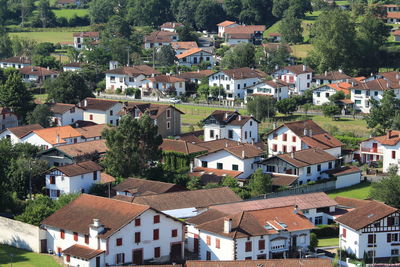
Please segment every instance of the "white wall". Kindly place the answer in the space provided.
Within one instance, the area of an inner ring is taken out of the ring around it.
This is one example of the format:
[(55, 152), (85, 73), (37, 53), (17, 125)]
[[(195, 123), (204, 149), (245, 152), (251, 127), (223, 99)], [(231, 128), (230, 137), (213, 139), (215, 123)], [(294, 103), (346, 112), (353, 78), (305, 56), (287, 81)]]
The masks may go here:
[(0, 68), (8, 68), (12, 67), (13, 68), (18, 69), (28, 66), (32, 65), (31, 64), (17, 63), (1, 62), (0, 63)]
[[(204, 231), (200, 231), (199, 238), (199, 256), (200, 260), (206, 260), (206, 252), (209, 251), (211, 252), (211, 260), (235, 260), (235, 243), (233, 239), (228, 238), (210, 233)], [(216, 248), (216, 238), (220, 239), (220, 249)], [(211, 240), (211, 246), (207, 245), (207, 236), (210, 236)]]
[(330, 102), (329, 97), (336, 93), (336, 90), (328, 86), (322, 86), (322, 87), (314, 89), (312, 95), (313, 93), (313, 105), (321, 105), (325, 103), (329, 103)]
[[(259, 123), (253, 119), (249, 119), (243, 126), (229, 125), (229, 124), (222, 127), (218, 124), (209, 124), (204, 126), (204, 141), (210, 141), (220, 139), (228, 139), (244, 143), (250, 143), (255, 142), (255, 143), (259, 141), (258, 131)], [(229, 138), (229, 130), (233, 130), (233, 134), (232, 138)], [(212, 129), (214, 132), (214, 137), (211, 137), (210, 132)], [(247, 139), (246, 137), (247, 134)]]
[(72, 124), (77, 121), (79, 120), (83, 120), (83, 109), (76, 107), (75, 106), (74, 112), (71, 112), (71, 110), (69, 110), (62, 114), (54, 114), (54, 116), (52, 119), (53, 123), (55, 121), (54, 117), (58, 119), (58, 122), (57, 126), (64, 126)]
[(148, 89), (150, 88), (155, 89), (157, 89), (161, 91), (166, 91), (166, 89), (173, 87), (175, 88), (177, 95), (183, 95), (186, 91), (185, 87), (185, 83), (184, 81), (180, 82), (169, 83), (157, 82), (152, 82), (148, 80), (145, 80), (142, 86)]
[[(123, 74), (114, 74), (106, 73), (106, 89), (116, 90), (118, 88), (122, 89), (123, 92), (127, 88), (141, 88), (146, 77), (145, 76), (141, 74), (135, 77), (130, 76)], [(114, 80), (110, 79), (114, 76)]]
[(6, 138), (10, 138), (12, 144), (15, 144), (23, 142), (20, 140), (22, 139), (20, 139), (7, 129), (5, 130), (4, 131), (0, 133), (0, 139)]
[(357, 184), (359, 184), (361, 180), (361, 172), (355, 172), (357, 173), (353, 173), (345, 175), (338, 176), (336, 182), (336, 189), (342, 188), (350, 186)]
[[(393, 146), (383, 145), (383, 172), (388, 172), (391, 166), (397, 166), (398, 168), (398, 174), (400, 174), (400, 142)], [(395, 153), (395, 158), (392, 158), (392, 151), (396, 152)]]
[(245, 91), (244, 88), (255, 84), (261, 81), (261, 79), (259, 78), (237, 79), (236, 80), (232, 77), (225, 75), (223, 71), (222, 71), (210, 76), (209, 79), (209, 85), (212, 86), (221, 86), (224, 88), (227, 95), (227, 99), (234, 99), (236, 98), (243, 99), (245, 95)]
[(294, 92), (299, 94), (303, 94), (305, 90), (311, 88), (312, 77), (312, 73), (304, 73), (296, 75), (296, 74), (289, 72), (285, 71), (281, 78), (284, 81), (291, 84), (294, 84)]
[[(273, 133), (268, 134), (268, 151), (269, 155), (276, 155), (280, 153), (283, 153), (283, 146), (286, 145), (287, 152), (292, 152), (294, 146), (296, 151), (298, 151), (302, 149), (302, 143), (301, 139), (285, 126), (284, 126), (273, 132), (277, 134), (276, 135), (275, 139)], [(283, 134), (287, 133), (287, 141), (283, 141)], [(277, 151), (272, 151), (274, 145), (277, 145)], [(295, 141), (293, 143), (293, 137), (295, 137)]]
[[(94, 122), (98, 124), (109, 124), (116, 125), (120, 117), (118, 113), (122, 108), (122, 103), (116, 103), (114, 106), (106, 111), (96, 110), (92, 109), (88, 109), (84, 110), (83, 115), (83, 119), (86, 121), (90, 121)], [(113, 115), (109, 115), (111, 110), (113, 111)], [(90, 115), (94, 116), (93, 117), (92, 121), (90, 118)]]
[(265, 83), (259, 83), (261, 84), (257, 84), (250, 88), (248, 89), (253, 89), (253, 94), (262, 94), (267, 96), (271, 96), (277, 99), (278, 101), (289, 97), (289, 90), (288, 86), (284, 86), (277, 88), (271, 86)]
[(187, 56), (184, 58), (179, 59), (179, 65), (188, 66), (190, 67), (194, 65), (198, 65), (203, 62), (207, 62), (210, 63), (211, 68), (215, 63), (214, 60), (214, 56), (210, 53), (202, 51), (203, 52), (200, 52)]

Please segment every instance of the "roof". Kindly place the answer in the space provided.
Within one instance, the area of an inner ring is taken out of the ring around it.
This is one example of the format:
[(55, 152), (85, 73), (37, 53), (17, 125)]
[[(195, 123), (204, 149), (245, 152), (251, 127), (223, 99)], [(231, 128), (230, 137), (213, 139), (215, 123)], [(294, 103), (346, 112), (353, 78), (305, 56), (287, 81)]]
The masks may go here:
[(75, 107), (77, 105), (72, 104), (56, 103), (46, 103), (46, 104), (54, 114), (63, 114), (68, 111)]
[(275, 79), (271, 80), (266, 80), (260, 83), (264, 83), (274, 88), (278, 88), (288, 86), (288, 84), (283, 81), (279, 79)]
[(114, 177), (104, 172), (101, 172), (101, 176), (100, 174), (101, 179), (101, 183), (103, 184), (115, 182), (117, 180)]
[(80, 175), (94, 172), (104, 170), (101, 166), (96, 163), (92, 161), (83, 161), (85, 162), (81, 162), (67, 165), (59, 166), (52, 168), (49, 172), (56, 170), (57, 170), (69, 177), (72, 177)]
[(297, 175), (284, 174), (280, 173), (273, 173), (272, 176), (272, 185), (275, 186), (290, 186), (297, 181), (298, 177)]
[(267, 162), (275, 158), (278, 158), (285, 161), (291, 165), (295, 167), (300, 168), (321, 163), (331, 161), (335, 161), (336, 159), (335, 157), (321, 149), (310, 148), (310, 149), (299, 150), (291, 153), (279, 154), (270, 158), (264, 160), (263, 162)]
[(68, 255), (72, 256), (86, 260), (89, 260), (99, 255), (100, 254), (106, 252), (103, 250), (96, 250), (86, 246), (76, 244), (62, 251), (62, 253)]
[(399, 19), (400, 19), (400, 12), (387, 12), (387, 14), (386, 18)]
[(100, 224), (104, 225), (104, 230), (100, 235), (101, 238), (107, 238), (138, 216), (150, 208), (149, 206), (126, 202), (108, 198), (85, 194), (83, 194), (42, 221), (40, 224), (84, 234), (89, 234), (89, 226), (93, 223), (93, 219), (99, 219)]
[(195, 154), (208, 151), (206, 148), (199, 146), (183, 140), (165, 139), (163, 139), (163, 143), (160, 145), (160, 149), (164, 151), (171, 151), (181, 153), (188, 155), (191, 154)]
[(105, 153), (108, 149), (106, 145), (106, 143), (104, 139), (99, 139), (101, 140), (96, 140), (84, 142), (73, 144), (59, 146), (55, 148), (53, 148), (63, 153), (72, 158), (77, 158), (75, 157), (83, 156), (88, 154), (97, 153), (101, 154)]
[(187, 72), (181, 73), (177, 75), (176, 76), (176, 77), (186, 79), (199, 79), (210, 76), (216, 72), (213, 70), (199, 70), (197, 71)]
[(338, 80), (350, 79), (351, 77), (347, 75), (340, 70), (338, 71), (334, 71), (326, 72), (322, 74), (318, 74), (314, 75), (313, 79), (331, 80), (333, 81)]
[(299, 209), (303, 210), (306, 209), (320, 208), (325, 207), (335, 206), (338, 204), (326, 194), (322, 192), (312, 193), (273, 198), (272, 198), (244, 201), (234, 203), (218, 205), (214, 205), (209, 208), (214, 209), (230, 214), (240, 211), (253, 210), (286, 206), (293, 205), (298, 205)]
[(43, 127), (39, 124), (31, 124), (29, 125), (19, 126), (7, 128), (7, 130), (8, 130), (16, 136), (16, 137), (21, 138), (25, 136), (34, 130), (43, 129)]
[(142, 114), (146, 112), (148, 112), (150, 118), (155, 119), (156, 119), (163, 114), (166, 110), (170, 108), (175, 110), (181, 114), (185, 114), (184, 113), (172, 105), (164, 104), (142, 103), (144, 102), (130, 102), (126, 103), (125, 101), (123, 109), (120, 112), (120, 114), (134, 114), (135, 109), (138, 109)]
[(65, 126), (54, 127), (41, 129), (31, 131), (35, 134), (43, 139), (43, 140), (52, 145), (61, 144), (66, 143), (65, 139), (70, 138), (78, 137), (81, 136), (80, 132), (75, 129), (69, 125)]
[(393, 130), (389, 130), (386, 135), (379, 136), (377, 137), (373, 137), (366, 140), (374, 140), (382, 144), (383, 145), (393, 146), (397, 144), (400, 140), (400, 131)]
[(112, 188), (116, 191), (127, 192), (140, 195), (144, 193), (160, 194), (165, 193), (172, 192), (185, 191), (186, 189), (182, 187), (172, 183), (168, 183), (156, 181), (148, 180), (137, 178), (128, 178), (123, 181), (119, 184)]
[(210, 120), (217, 122), (218, 124), (225, 125), (233, 125), (242, 126), (247, 123), (251, 118), (257, 122), (258, 122), (254, 117), (250, 116), (241, 115), (239, 112), (235, 111), (220, 110), (216, 110), (212, 113), (206, 118), (203, 120), (207, 125), (207, 121)]
[[(256, 236), (272, 234), (277, 234), (281, 231), (297, 231), (313, 229), (314, 225), (308, 220), (309, 219), (300, 213), (302, 211), (294, 212), (295, 206), (291, 204), (290, 206), (271, 208), (248, 211), (239, 211), (235, 214), (222, 216), (220, 218), (197, 225), (196, 228), (205, 231), (232, 238), (244, 238), (252, 236)], [(228, 233), (224, 232), (224, 223), (225, 219), (232, 219), (232, 230)]]
[(355, 230), (361, 229), (389, 215), (398, 211), (399, 210), (395, 208), (378, 201), (373, 200), (368, 203), (357, 208), (356, 209), (345, 214), (336, 219), (336, 222), (347, 226)]
[(88, 97), (78, 103), (78, 107), (80, 107), (84, 109), (92, 109), (97, 110), (106, 111), (110, 109), (117, 104), (120, 104), (121, 102), (113, 100), (109, 100), (93, 98)]
[[(229, 147), (234, 147), (243, 145), (244, 143), (239, 142), (228, 139), (219, 139), (215, 140), (196, 143), (196, 145), (198, 145), (207, 149), (209, 154), (210, 153)], [(257, 143), (253, 145), (256, 146), (262, 149), (261, 144), (262, 143)]]
[(338, 82), (340, 83), (336, 83), (325, 85), (337, 91), (343, 91), (345, 95), (347, 95), (351, 93), (350, 91), (351, 85), (352, 87), (351, 83), (345, 82)]
[(145, 42), (148, 43), (168, 43), (172, 42), (172, 36), (177, 36), (177, 33), (173, 32), (165, 31), (155, 31), (149, 34), (150, 35), (145, 36)]
[(88, 139), (97, 137), (101, 137), (102, 133), (105, 130), (103, 129), (111, 128), (106, 124), (97, 124), (99, 125), (94, 125), (77, 128), (75, 128), (81, 135), (83, 138)]
[(196, 42), (192, 41), (184, 41), (182, 42), (172, 42), (171, 45), (174, 50), (178, 50), (179, 49), (184, 50), (188, 50), (193, 48), (197, 48), (198, 46)]
[(361, 173), (361, 169), (355, 166), (346, 166), (342, 167), (330, 170), (323, 172), (329, 175), (332, 175), (336, 177), (338, 176), (350, 174), (355, 173)]
[(259, 31), (263, 32), (266, 30), (266, 26), (264, 25), (237, 25), (239, 26), (232, 27), (225, 29), (225, 33), (230, 34), (246, 34), (253, 33)]
[(288, 44), (274, 43), (265, 43), (261, 45), (267, 50), (274, 51), (275, 51), (279, 48), (282, 47), (286, 48), (286, 50), (290, 53), (292, 53), (293, 52), (291, 48)]
[(248, 67), (243, 67), (245, 68), (239, 68), (226, 70), (222, 70), (223, 73), (235, 80), (243, 79), (256, 78), (263, 78), (267, 76), (267, 74), (266, 73), (262, 71), (257, 69), (253, 69)]
[(133, 203), (143, 204), (148, 205), (158, 210), (168, 210), (188, 208), (194, 207), (199, 208), (207, 207), (213, 205), (232, 202), (241, 201), (241, 198), (234, 193), (230, 188), (226, 187), (219, 188), (205, 189), (191, 191), (187, 191), (168, 193), (156, 195), (142, 196), (135, 197)]
[(368, 81), (362, 81), (357, 83), (353, 83), (351, 89), (358, 90), (373, 90), (382, 91), (395, 89), (399, 89), (400, 87), (399, 83), (392, 83), (392, 82), (385, 79), (380, 78)]
[(31, 64), (31, 60), (27, 59), (29, 58), (21, 57), (11, 57), (9, 58), (8, 58), (0, 60), (0, 62), (10, 63), (25, 64)]
[[(68, 63), (64, 64), (64, 67), (68, 67), (81, 68), (81, 67), (83, 64), (84, 63), (76, 62), (70, 62), (72, 63)], [(74, 1), (76, 0), (72, 0)]]
[(173, 76), (167, 75), (157, 75), (157, 76), (146, 79), (152, 82), (169, 83), (181, 82), (185, 82), (185, 80), (184, 79)]
[(99, 32), (80, 32), (78, 33), (73, 33), (73, 37), (90, 38), (98, 38), (100, 36)]
[(391, 34), (395, 36), (400, 36), (400, 30), (396, 30), (391, 33)]
[(297, 75), (305, 73), (310, 73), (315, 72), (311, 68), (305, 65), (293, 65), (291, 66), (287, 66), (283, 69), (293, 73)]
[(56, 71), (41, 67), (37, 66), (26, 66), (17, 70), (24, 75), (29, 75), (42, 76), (55, 75), (59, 73)]
[(161, 28), (173, 28), (173, 29), (184, 26), (182, 23), (174, 22), (167, 22), (163, 23), (160, 27)]
[(9, 115), (14, 114), (12, 115), (16, 116), (15, 112), (14, 112), (10, 109), (6, 107), (1, 107), (0, 105), (0, 114), (2, 115), (7, 114), (11, 114)]
[(225, 27), (232, 25), (237, 23), (235, 23), (235, 22), (227, 20), (224, 21), (216, 25), (222, 27)]
[(183, 140), (194, 144), (197, 143), (201, 142), (203, 141), (199, 138), (204, 135), (204, 130), (196, 130), (198, 131), (189, 132), (181, 134), (178, 136), (179, 140)]
[(105, 71), (106, 74), (115, 74), (126, 75), (134, 77), (136, 77), (140, 75), (149, 76), (162, 74), (160, 72), (147, 65), (138, 65), (136, 66), (126, 66), (110, 70)]
[(338, 205), (351, 208), (358, 208), (367, 204), (371, 202), (371, 200), (357, 199), (353, 198), (349, 198), (340, 196), (336, 196), (335, 199), (335, 200), (338, 204)]
[(224, 261), (186, 261), (186, 267), (279, 267), (317, 267), (315, 266), (322, 267), (331, 267), (332, 265), (330, 258), (303, 258), (299, 259), (295, 258), (291, 258), (289, 259), (280, 259), (258, 260), (246, 260)]
[(193, 48), (191, 49), (190, 49), (184, 52), (183, 53), (176, 56), (179, 59), (184, 58), (188, 56), (193, 55), (197, 53), (201, 52), (212, 55), (213, 54), (209, 52), (200, 48)]
[(199, 167), (195, 167), (188, 175), (191, 177), (199, 177), (201, 181), (201, 183), (205, 185), (209, 183), (220, 183), (223, 179), (223, 178), (228, 176), (230, 177), (237, 178), (243, 172), (239, 171), (228, 170), (209, 168)]

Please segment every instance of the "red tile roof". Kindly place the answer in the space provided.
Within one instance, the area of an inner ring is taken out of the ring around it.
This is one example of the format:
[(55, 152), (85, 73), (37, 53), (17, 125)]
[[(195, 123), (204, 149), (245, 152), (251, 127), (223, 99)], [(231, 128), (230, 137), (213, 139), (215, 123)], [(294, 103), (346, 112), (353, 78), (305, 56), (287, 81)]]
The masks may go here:
[(8, 130), (16, 136), (16, 137), (21, 138), (25, 136), (35, 130), (42, 129), (44, 128), (39, 124), (30, 124), (32, 125), (27, 125), (21, 126), (11, 127), (4, 130)]
[(335, 176), (335, 177), (349, 174), (356, 173), (361, 173), (361, 169), (355, 166), (346, 166), (342, 167), (326, 171), (325, 172), (326, 174)]
[(154, 75), (158, 75), (161, 74), (160, 72), (147, 65), (138, 65), (134, 66), (125, 66), (118, 68), (110, 70), (105, 71), (106, 74), (115, 74), (126, 75), (134, 77), (136, 77), (140, 75), (143, 75), (147, 77)]
[(227, 20), (222, 22), (218, 24), (216, 25), (218, 26), (225, 27), (235, 24), (235, 22)]
[(99, 139), (101, 140), (97, 140), (84, 142), (73, 144), (59, 146), (55, 148), (57, 150), (65, 154), (73, 159), (78, 157), (95, 153), (104, 154), (108, 149), (107, 147), (104, 139)]
[(77, 137), (81, 136), (80, 132), (73, 128), (69, 125), (65, 126), (63, 126), (34, 130), (33, 133), (40, 137), (45, 141), (51, 145), (62, 144), (66, 143), (65, 139)]
[(273, 173), (272, 176), (272, 185), (277, 186), (290, 186), (297, 181), (298, 177), (299, 176), (286, 174), (277, 173)]
[(284, 154), (279, 154), (270, 158), (264, 160), (263, 162), (267, 162), (275, 158), (278, 158), (285, 161), (291, 165), (298, 168), (304, 167), (321, 163), (326, 162), (335, 161), (337, 158), (328, 153), (323, 150), (319, 149), (312, 148), (310, 149), (306, 149), (293, 152)]
[(171, 28), (176, 29), (176, 28), (184, 26), (182, 23), (174, 22), (167, 22), (163, 23), (160, 27), (161, 28)]
[(196, 42), (192, 41), (184, 41), (182, 42), (172, 42), (171, 45), (173, 49), (178, 50), (188, 50), (194, 48), (198, 48), (198, 46)]
[(115, 182), (117, 180), (114, 177), (104, 172), (101, 172), (101, 183), (103, 184)]
[(122, 103), (119, 101), (113, 100), (109, 100), (94, 98), (88, 97), (78, 103), (78, 107), (82, 108), (83, 109), (91, 109), (105, 111), (109, 110), (111, 108), (117, 104)]
[(179, 59), (181, 59), (194, 54), (202, 52), (203, 53), (210, 54), (208, 55), (212, 56), (212, 53), (209, 52), (200, 48), (193, 48), (188, 50), (183, 53), (176, 56)]
[(48, 105), (51, 111), (55, 114), (63, 114), (68, 111), (75, 107), (77, 105), (72, 104), (58, 103), (46, 103), (46, 105)]
[(335, 199), (336, 202), (341, 206), (351, 208), (358, 208), (367, 204), (371, 202), (371, 200), (367, 200), (350, 198), (340, 196), (336, 196)]
[(386, 18), (396, 19), (400, 19), (400, 12), (387, 12), (387, 14)]
[(25, 64), (31, 64), (31, 60), (27, 59), (29, 58), (21, 57), (11, 57), (9, 58), (8, 58), (0, 60), (0, 62), (10, 63)]
[(157, 76), (146, 79), (152, 82), (169, 83), (181, 82), (185, 82), (185, 80), (184, 79), (173, 76), (167, 75), (157, 75)]
[(73, 177), (84, 174), (91, 173), (97, 171), (101, 171), (103, 168), (99, 165), (96, 163), (92, 161), (83, 161), (85, 162), (81, 162), (67, 165), (59, 166), (52, 168), (49, 172), (54, 171), (52, 170), (57, 170), (69, 177)]
[(76, 128), (75, 129), (81, 134), (83, 138), (88, 139), (93, 138), (97, 138), (102, 136), (102, 132), (106, 129), (111, 128), (106, 124), (97, 124), (99, 125), (94, 125)]
[(353, 89), (364, 90), (375, 90), (382, 91), (387, 90), (398, 89), (400, 88), (400, 84), (398, 82), (394, 83), (388, 80), (380, 78), (368, 81), (367, 82), (363, 81), (357, 83), (353, 83), (351, 88)]
[(239, 25), (237, 26), (225, 29), (225, 33), (228, 34), (246, 34), (253, 33), (259, 31), (263, 32), (266, 30), (266, 26), (264, 25)]
[(177, 36), (177, 33), (173, 32), (163, 31), (156, 31), (151, 33), (145, 37), (145, 42), (150, 43), (169, 43), (173, 41), (172, 38), (172, 36)]
[(99, 250), (93, 249), (89, 247), (81, 245), (76, 244), (62, 251), (63, 254), (72, 256), (86, 260), (89, 260), (105, 252), (104, 250)]
[(388, 130), (387, 134), (385, 135), (374, 137), (368, 139), (363, 142), (370, 140), (374, 140), (378, 142), (383, 145), (393, 146), (397, 144), (400, 140), (400, 131), (392, 130)]
[(305, 73), (311, 73), (315, 71), (309, 67), (305, 65), (291, 65), (293, 66), (288, 66), (284, 68), (284, 69), (297, 75)]
[(239, 171), (227, 170), (208, 168), (200, 167), (195, 167), (192, 172), (189, 173), (189, 176), (194, 177), (198, 177), (200, 178), (202, 183), (204, 184), (213, 183), (218, 183), (222, 181), (224, 177), (230, 176), (229, 177), (237, 178), (243, 172)]
[(183, 140), (163, 139), (163, 143), (161, 144), (160, 149), (166, 152), (171, 151), (186, 154), (186, 155), (199, 153), (204, 152), (204, 153), (208, 151), (207, 149), (201, 146), (199, 146)]
[(322, 74), (318, 74), (313, 76), (313, 79), (332, 80), (334, 81), (337, 80), (343, 80), (352, 78), (341, 71), (329, 71), (331, 72), (326, 72)]
[(144, 193), (160, 194), (165, 193), (173, 192), (186, 191), (186, 189), (182, 187), (172, 183), (168, 183), (157, 181), (148, 180), (137, 178), (128, 178), (123, 181), (117, 185), (113, 187), (113, 190), (118, 191), (124, 192), (128, 192), (140, 195)]
[(343, 91), (345, 95), (349, 95), (350, 93), (350, 88), (353, 86), (350, 83), (346, 82), (341, 82), (337, 83), (329, 84), (327, 86), (332, 88), (338, 92), (341, 91)]
[(40, 77), (42, 76), (55, 75), (59, 73), (56, 71), (41, 67), (37, 66), (26, 66), (17, 70), (24, 75), (34, 75)]
[(190, 79), (199, 79), (199, 80), (205, 77), (211, 76), (211, 75), (215, 73), (215, 71), (213, 70), (200, 70), (196, 71), (188, 72), (181, 73), (176, 75), (176, 77), (185, 79), (189, 80)]

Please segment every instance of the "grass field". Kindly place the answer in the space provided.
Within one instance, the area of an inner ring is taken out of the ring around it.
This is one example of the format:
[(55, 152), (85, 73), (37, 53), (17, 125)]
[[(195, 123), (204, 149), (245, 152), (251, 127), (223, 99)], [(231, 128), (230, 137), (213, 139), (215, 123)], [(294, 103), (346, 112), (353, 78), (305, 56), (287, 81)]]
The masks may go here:
[(73, 31), (49, 31), (47, 32), (13, 32), (8, 34), (11, 36), (18, 36), (22, 38), (25, 38), (32, 39), (38, 42), (42, 42), (61, 43), (73, 42)]
[[(51, 256), (31, 252), (0, 244), (0, 267), (7, 267), (11, 266), (16, 267), (44, 267), (42, 266), (51, 267), (61, 267), (56, 262)], [(11, 254), (13, 255), (11, 260)]]
[(88, 9), (62, 9), (56, 10), (57, 9), (53, 10), (57, 18), (62, 17), (64, 17), (68, 19), (72, 18), (74, 15), (75, 14), (78, 16), (82, 17), (88, 14)]
[(318, 240), (318, 247), (325, 247), (338, 246), (339, 244), (339, 238), (321, 238), (319, 239)]
[(368, 198), (371, 190), (371, 183), (369, 182), (365, 182), (353, 186), (341, 189), (335, 190), (328, 192), (327, 193), (329, 197), (334, 198), (337, 196), (340, 196), (353, 198), (360, 199), (364, 199)]
[(311, 44), (300, 44), (298, 45), (292, 45), (291, 47), (293, 51), (293, 55), (298, 58), (303, 58), (307, 57), (309, 51), (311, 51), (313, 47), (312, 46)]

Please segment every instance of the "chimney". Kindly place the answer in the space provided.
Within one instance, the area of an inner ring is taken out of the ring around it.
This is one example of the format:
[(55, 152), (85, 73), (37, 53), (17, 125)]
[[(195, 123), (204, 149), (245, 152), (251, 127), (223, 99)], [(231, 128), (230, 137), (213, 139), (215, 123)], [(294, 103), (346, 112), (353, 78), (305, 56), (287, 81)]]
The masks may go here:
[(341, 69), (337, 70), (340, 72), (338, 73), (343, 73), (343, 70)]
[(303, 71), (306, 71), (306, 65), (303, 64), (302, 67)]
[(396, 79), (400, 80), (398, 79), (400, 79), (400, 75), (398, 74), (396, 74)]
[(294, 214), (298, 214), (298, 205), (295, 205), (294, 208), (293, 212)]
[(84, 107), (88, 106), (87, 105), (87, 99), (85, 99), (84, 102)]
[(59, 133), (57, 133), (56, 138), (56, 144), (59, 144), (60, 142), (60, 137)]
[(276, 83), (278, 81), (276, 80), (278, 79), (274, 78), (271, 80)]
[(240, 114), (238, 117), (239, 122), (240, 120), (241, 122), (242, 117)]
[(308, 133), (307, 128), (304, 128), (304, 134), (303, 132), (304, 136), (307, 136)]
[(225, 147), (228, 147), (228, 142), (225, 142)]
[(199, 74), (200, 70), (200, 69), (198, 69), (197, 71)]
[(242, 158), (245, 158), (245, 152), (246, 151), (242, 150)]
[(93, 219), (93, 226), (96, 227), (100, 227), (101, 226), (100, 223), (99, 219)]
[(387, 135), (387, 139), (390, 139), (392, 135), (392, 130), (388, 130)]
[(312, 129), (309, 129), (308, 133), (311, 138), (312, 136)]
[[(90, 238), (97, 238), (99, 234), (101, 234), (104, 229), (104, 226), (100, 223), (99, 219), (94, 218), (93, 221), (94, 222), (90, 225), (89, 226), (89, 234)], [(99, 244), (100, 246), (99, 242), (97, 245), (97, 249), (99, 249)]]
[(224, 218), (224, 233), (230, 233), (232, 229), (232, 219), (228, 218)]
[(49, 70), (49, 66), (47, 66), (47, 70)]
[(290, 155), (290, 156), (293, 160), (295, 157), (294, 152), (291, 152)]
[(328, 72), (326, 70), (325, 72), (325, 76), (327, 76)]
[(229, 118), (228, 117), (228, 113), (225, 113), (225, 119)]

